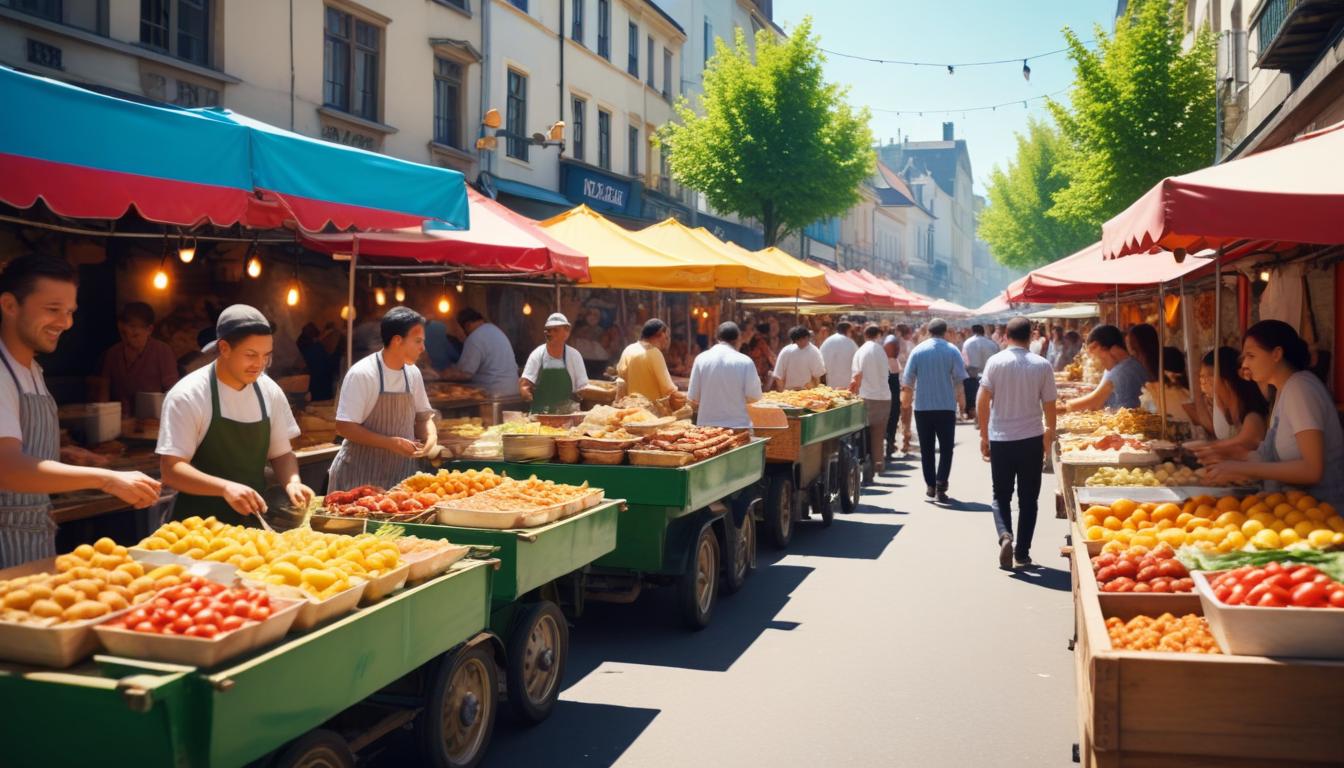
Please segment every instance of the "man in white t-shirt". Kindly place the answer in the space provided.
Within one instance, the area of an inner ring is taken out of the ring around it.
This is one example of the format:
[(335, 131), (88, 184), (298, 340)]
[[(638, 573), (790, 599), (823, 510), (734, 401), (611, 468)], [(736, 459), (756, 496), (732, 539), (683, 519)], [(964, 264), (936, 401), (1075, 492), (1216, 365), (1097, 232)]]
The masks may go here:
[(962, 350), (966, 368), (967, 378), (962, 382), (965, 394), (965, 406), (968, 418), (972, 415), (970, 411), (976, 408), (977, 396), (981, 373), (991, 356), (1000, 351), (1000, 346), (986, 336), (984, 326), (975, 323), (972, 327), (972, 336), (963, 343)]
[(239, 303), (223, 310), (216, 323), (216, 338), (201, 351), (205, 354), (218, 353), (216, 361), (185, 376), (165, 395), (157, 447), (163, 481), (180, 492), (173, 511), (175, 518), (214, 516), (227, 524), (249, 524), (253, 515), (266, 513), (267, 506), (261, 494), (266, 486), (265, 468), (269, 464), (295, 508), (305, 509), (314, 492), (302, 482), (291, 441), (300, 434), (284, 391), (264, 372), (271, 362), (273, 326), (259, 310)]
[(591, 391), (582, 355), (576, 348), (566, 345), (572, 327), (564, 314), (556, 312), (549, 316), (544, 327), (546, 342), (534, 349), (526, 361), (519, 383), (519, 389), (523, 399), (531, 402), (531, 413), (570, 413), (577, 409), (577, 402), (587, 391)]
[(752, 427), (747, 405), (760, 399), (762, 391), (755, 365), (751, 358), (737, 350), (741, 332), (735, 322), (727, 321), (719, 325), (716, 333), (717, 343), (696, 357), (693, 364), (687, 391), (688, 402), (696, 409), (696, 425), (743, 429)]
[(336, 416), (336, 430), (344, 441), (329, 470), (329, 490), (347, 490), (366, 484), (389, 488), (417, 471), (419, 457), (436, 453), (437, 431), (421, 372), (415, 363), (424, 352), (426, 319), (403, 305), (388, 310), (380, 322), (381, 350), (363, 358), (351, 366), (343, 381)]
[(804, 326), (799, 325), (791, 329), (789, 336), (792, 343), (784, 347), (778, 355), (772, 377), (774, 388), (785, 390), (794, 390), (815, 387), (826, 373), (826, 367), (821, 352), (810, 342), (812, 331)]
[(841, 388), (847, 387), (852, 377), (852, 362), (854, 354), (858, 351), (858, 346), (851, 336), (853, 325), (848, 321), (841, 321), (835, 325), (834, 332), (821, 342), (819, 349), (823, 360), (826, 372), (826, 382), (830, 387)]
[[(886, 427), (892, 406), (892, 395), (887, 380), (889, 373), (888, 357), (883, 345), (879, 343), (881, 331), (877, 325), (871, 324), (864, 328), (865, 344), (860, 347), (853, 360), (850, 390), (864, 400), (869, 424), (868, 435), (873, 472), (878, 473), (885, 471), (887, 453), (882, 449)], [(864, 482), (873, 481), (873, 474), (868, 474)]]
[(51, 519), (50, 493), (100, 489), (139, 509), (157, 502), (160, 483), (139, 472), (115, 472), (104, 468), (79, 466), (58, 462), (60, 446), (56, 401), (47, 389), (35, 354), (55, 352), (60, 336), (72, 326), (77, 296), (77, 272), (65, 259), (24, 255), (11, 260), (0, 275), (0, 385), (0, 569), (55, 555), (56, 524)]

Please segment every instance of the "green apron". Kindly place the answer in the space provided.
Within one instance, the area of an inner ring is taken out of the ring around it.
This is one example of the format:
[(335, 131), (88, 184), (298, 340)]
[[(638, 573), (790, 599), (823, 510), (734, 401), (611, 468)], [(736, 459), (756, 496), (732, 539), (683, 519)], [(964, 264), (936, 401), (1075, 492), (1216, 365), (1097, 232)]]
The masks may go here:
[(534, 389), (530, 412), (546, 414), (565, 413), (572, 412), (575, 404), (572, 398), (574, 390), (572, 379), (567, 368), (566, 361), (562, 358), (562, 366), (558, 368), (546, 368), (545, 363), (549, 355), (543, 347), (542, 365)]
[[(193, 467), (207, 474), (246, 485), (262, 494), (266, 486), (265, 471), (268, 460), (270, 437), (270, 422), (265, 401), (257, 382), (252, 385), (260, 406), (261, 418), (257, 423), (242, 423), (221, 417), (217, 374), (212, 363), (210, 374), (212, 405), (211, 421), (205, 436), (191, 461)], [(192, 495), (179, 493), (174, 510), (174, 518), (180, 520), (195, 515), (203, 518), (212, 515), (226, 524), (256, 526), (255, 519), (235, 513), (222, 497)]]

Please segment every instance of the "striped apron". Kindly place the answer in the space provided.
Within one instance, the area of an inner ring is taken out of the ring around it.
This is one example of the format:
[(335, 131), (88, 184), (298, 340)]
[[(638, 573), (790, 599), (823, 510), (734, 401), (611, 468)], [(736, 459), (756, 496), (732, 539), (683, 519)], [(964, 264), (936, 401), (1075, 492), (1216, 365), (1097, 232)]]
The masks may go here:
[[(51, 505), (49, 494), (23, 493), (0, 490), (0, 568), (6, 568), (55, 555), (55, 538), (57, 527), (50, 517)], [(56, 401), (50, 394), (25, 393), (12, 366), (3, 354), (0, 358), (18, 390), (23, 454), (36, 459), (55, 460), (59, 459), (59, 425)]]
[[(361, 445), (347, 438), (342, 444), (329, 470), (328, 491), (347, 490), (363, 485), (373, 485), (387, 489), (415, 473), (419, 467), (418, 459), (407, 457), (376, 447)], [(377, 434), (415, 440), (416, 413), (406, 370), (402, 369), (405, 385), (405, 392), (389, 392), (385, 390), (381, 353), (375, 353), (378, 365), (379, 393), (373, 408), (361, 426)]]

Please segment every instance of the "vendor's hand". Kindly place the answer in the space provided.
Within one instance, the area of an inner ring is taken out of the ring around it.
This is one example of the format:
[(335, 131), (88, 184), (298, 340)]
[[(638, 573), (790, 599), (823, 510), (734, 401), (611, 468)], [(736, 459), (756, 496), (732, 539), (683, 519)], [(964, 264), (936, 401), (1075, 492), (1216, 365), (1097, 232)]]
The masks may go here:
[(288, 483), (285, 487), (285, 491), (292, 505), (297, 509), (306, 510), (315, 495), (313, 490), (297, 479)]
[(990, 461), (991, 453), (990, 441), (986, 433), (982, 433), (980, 441), (980, 449), (983, 460)]
[(161, 485), (158, 481), (138, 471), (115, 471), (109, 472), (101, 487), (103, 491), (138, 509), (146, 508), (157, 502), (161, 491)]
[(1249, 482), (1253, 479), (1244, 473), (1245, 462), (1225, 461), (1218, 464), (1206, 467), (1206, 478), (1213, 482), (1233, 484), (1241, 484)]
[(226, 482), (222, 496), (228, 505), (237, 513), (244, 516), (263, 513), (267, 510), (267, 506), (261, 495), (249, 486), (234, 482)]
[(417, 453), (417, 457), (424, 457), (433, 458), (438, 445), (438, 437), (436, 431), (431, 430), (426, 434), (426, 439)]
[(420, 449), (419, 445), (413, 441), (405, 438), (393, 436), (389, 438), (388, 450), (396, 454), (408, 457), (414, 457)]

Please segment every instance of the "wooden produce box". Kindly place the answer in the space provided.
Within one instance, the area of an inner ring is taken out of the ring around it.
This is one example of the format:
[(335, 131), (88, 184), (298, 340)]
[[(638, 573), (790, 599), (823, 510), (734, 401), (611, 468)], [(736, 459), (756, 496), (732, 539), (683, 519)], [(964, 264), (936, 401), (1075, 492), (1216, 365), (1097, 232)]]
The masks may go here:
[(765, 455), (767, 461), (780, 461), (791, 462), (798, 459), (801, 448), (801, 441), (802, 423), (797, 417), (788, 419), (788, 425), (786, 429), (777, 429), (769, 431)]
[(1073, 553), (1077, 639), (1075, 650), (1081, 765), (1105, 768), (1310, 768), (1344, 764), (1344, 663), (1259, 657), (1124, 651), (1112, 649), (1104, 619), (1113, 616), (1126, 620), (1138, 615), (1201, 613), (1197, 595), (1098, 594), (1085, 550), (1075, 547)]

